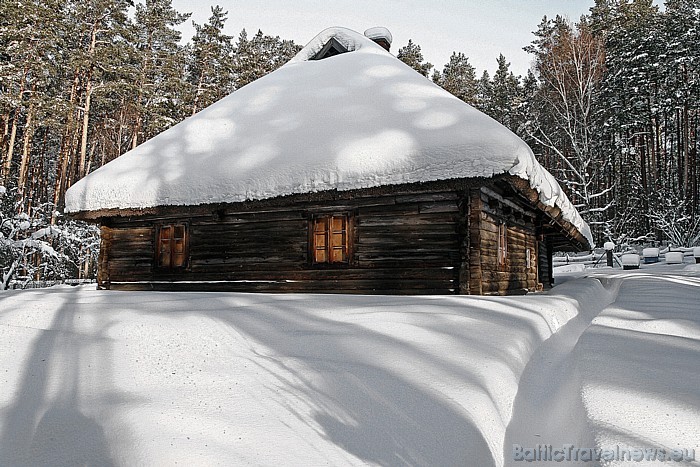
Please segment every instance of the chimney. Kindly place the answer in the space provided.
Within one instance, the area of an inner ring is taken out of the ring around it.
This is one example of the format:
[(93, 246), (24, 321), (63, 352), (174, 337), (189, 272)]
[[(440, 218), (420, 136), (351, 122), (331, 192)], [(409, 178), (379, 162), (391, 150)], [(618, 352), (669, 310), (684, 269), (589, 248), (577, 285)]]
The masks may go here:
[(374, 27), (367, 29), (364, 33), (365, 36), (381, 46), (389, 52), (393, 38), (390, 32), (387, 28), (383, 27)]

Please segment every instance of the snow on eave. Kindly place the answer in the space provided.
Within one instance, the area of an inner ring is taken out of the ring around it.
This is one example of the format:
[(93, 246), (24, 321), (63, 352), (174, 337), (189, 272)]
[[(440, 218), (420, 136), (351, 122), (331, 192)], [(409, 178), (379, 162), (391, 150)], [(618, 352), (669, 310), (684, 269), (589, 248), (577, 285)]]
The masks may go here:
[(557, 206), (561, 211), (563, 219), (571, 223), (584, 237), (588, 242), (591, 249), (595, 245), (589, 225), (584, 221), (577, 210), (552, 174), (543, 167), (536, 159), (531, 150), (529, 150), (529, 157), (520, 158), (516, 163), (509, 171), (509, 173), (528, 181), (530, 187), (538, 192), (540, 201), (546, 206)]

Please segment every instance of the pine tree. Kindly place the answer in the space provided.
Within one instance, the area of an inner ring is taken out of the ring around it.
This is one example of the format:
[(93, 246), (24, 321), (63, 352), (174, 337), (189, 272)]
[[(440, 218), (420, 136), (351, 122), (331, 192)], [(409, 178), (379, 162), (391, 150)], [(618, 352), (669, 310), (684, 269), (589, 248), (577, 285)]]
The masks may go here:
[(658, 68), (654, 64), (653, 58), (664, 54), (663, 50), (668, 46), (660, 40), (659, 10), (649, 0), (635, 0), (606, 4), (605, 15), (606, 25), (596, 23), (596, 16), (592, 20), (591, 30), (597, 31), (597, 40), (605, 40), (605, 70), (597, 103), (602, 123), (599, 133), (603, 140), (600, 150), (601, 154), (610, 154), (608, 185), (613, 191), (614, 201), (610, 214), (611, 218), (626, 219), (624, 225), (613, 223), (606, 236), (616, 239), (649, 235), (651, 230), (647, 214), (650, 208), (649, 202), (655, 191), (666, 185), (664, 172), (659, 164), (666, 157), (661, 154), (665, 151), (663, 124), (669, 117), (664, 103), (663, 90)]
[(136, 83), (132, 111), (134, 122), (132, 138), (132, 149), (141, 142), (152, 137), (181, 120), (187, 115), (186, 110), (179, 99), (185, 94), (186, 83), (183, 78), (185, 69), (185, 51), (179, 44), (181, 33), (175, 28), (190, 17), (191, 13), (181, 14), (172, 8), (171, 0), (146, 0), (145, 5), (137, 3), (135, 16), (136, 48), (138, 55), (138, 77)]
[(478, 81), (477, 86), (477, 98), (476, 107), (481, 111), (489, 115), (491, 114), (492, 110), (493, 88), (490, 76), (487, 70), (484, 70), (481, 77)]
[(408, 44), (398, 50), (397, 58), (427, 78), (430, 72), (433, 67), (433, 65), (428, 62), (424, 62), (423, 56), (421, 52), (421, 47), (413, 42), (409, 38)]
[(474, 105), (477, 103), (478, 85), (474, 67), (470, 64), (467, 57), (462, 53), (453, 52), (448, 63), (444, 67), (441, 73), (436, 70), (433, 75), (433, 81), (444, 89), (465, 102)]
[[(0, 62), (0, 91), (0, 110), (2, 117), (2, 143), (0, 152), (2, 156), (1, 177), (8, 184), (15, 159), (19, 151), (20, 161), (18, 168), (20, 181), (20, 197), (24, 189), (31, 152), (33, 136), (38, 125), (41, 108), (48, 106), (43, 93), (53, 87), (52, 74), (55, 70), (55, 58), (62, 53), (63, 8), (62, 2), (52, 1), (28, 1), (20, 8), (15, 8), (8, 3), (3, 3), (0, 22), (1, 31), (0, 40), (3, 46)], [(44, 27), (47, 23), (52, 26)]]
[(520, 86), (519, 79), (509, 70), (510, 64), (501, 53), (497, 60), (498, 67), (494, 75), (491, 85), (491, 102), (489, 108), (489, 115), (513, 131), (517, 131), (517, 126), (514, 118), (514, 114), (519, 105)]
[(259, 30), (253, 38), (249, 40), (245, 29), (243, 29), (239, 36), (234, 56), (234, 66), (235, 84), (237, 89), (275, 70), (286, 63), (298, 53), (301, 47), (288, 40), (282, 40), (277, 36), (273, 37), (265, 35)]
[(193, 22), (196, 32), (192, 40), (192, 44), (189, 48), (188, 72), (187, 79), (192, 88), (188, 102), (192, 114), (220, 99), (234, 90), (233, 50), (232, 37), (224, 34), (223, 30), (227, 13), (219, 6), (211, 8), (212, 14), (207, 24), (199, 25)]
[(700, 53), (698, 46), (700, 19), (700, 0), (667, 0), (665, 12), (662, 19), (663, 41), (670, 46), (663, 56), (662, 68), (665, 75), (664, 79), (665, 97), (675, 109), (676, 124), (680, 131), (676, 152), (678, 172), (678, 191), (681, 198), (693, 199), (694, 211), (698, 209), (698, 192), (696, 167), (697, 149), (698, 112), (700, 108)]
[(82, 117), (79, 158), (77, 169), (77, 178), (82, 178), (89, 170), (91, 161), (87, 157), (92, 102), (95, 94), (113, 92), (115, 88), (114, 84), (121, 78), (132, 79), (133, 75), (124, 75), (122, 64), (125, 57), (130, 51), (125, 42), (130, 39), (127, 11), (130, 2), (126, 0), (82, 0), (75, 3), (73, 15), (78, 25), (82, 48), (77, 49), (74, 64), (76, 71), (81, 77), (81, 86), (84, 90), (81, 103)]

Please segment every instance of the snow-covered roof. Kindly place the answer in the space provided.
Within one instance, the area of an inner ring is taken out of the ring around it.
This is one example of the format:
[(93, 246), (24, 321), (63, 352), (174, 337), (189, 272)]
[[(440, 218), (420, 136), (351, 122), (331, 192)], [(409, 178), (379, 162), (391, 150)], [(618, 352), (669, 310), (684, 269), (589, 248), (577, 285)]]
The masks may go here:
[[(165, 131), (83, 178), (66, 192), (66, 213), (112, 209), (136, 209), (161, 206), (235, 202), (334, 189), (345, 190), (395, 184), (487, 176), (510, 173), (528, 180), (545, 205), (560, 207), (566, 220), (572, 223), (593, 244), (589, 229), (550, 173), (540, 166), (528, 145), (504, 126), (432, 83), (362, 34), (343, 28), (329, 28), (320, 33), (287, 64)], [(332, 37), (350, 52), (319, 60), (311, 60)]]

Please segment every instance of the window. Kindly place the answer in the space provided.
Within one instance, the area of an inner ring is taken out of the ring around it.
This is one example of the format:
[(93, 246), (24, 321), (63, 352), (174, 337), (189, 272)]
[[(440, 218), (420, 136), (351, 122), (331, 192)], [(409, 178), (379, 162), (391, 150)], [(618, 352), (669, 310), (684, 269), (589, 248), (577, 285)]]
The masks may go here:
[(532, 267), (531, 256), (531, 250), (532, 249), (528, 248), (526, 250), (526, 268), (529, 269)]
[(349, 223), (347, 214), (337, 215), (334, 214), (314, 217), (311, 222), (310, 231), (311, 229), (310, 247), (313, 264), (345, 264), (349, 263), (349, 242), (348, 227)]
[(507, 265), (507, 227), (505, 223), (501, 223), (498, 227), (498, 235), (497, 260), (499, 266), (504, 267)]
[(331, 38), (324, 46), (311, 60), (320, 60), (344, 53), (348, 52), (347, 48), (345, 47), (339, 42), (335, 38)]
[(169, 225), (163, 225), (158, 228), (157, 247), (157, 266), (161, 268), (175, 269), (176, 268), (185, 268), (187, 261), (187, 226), (184, 224), (173, 224)]

